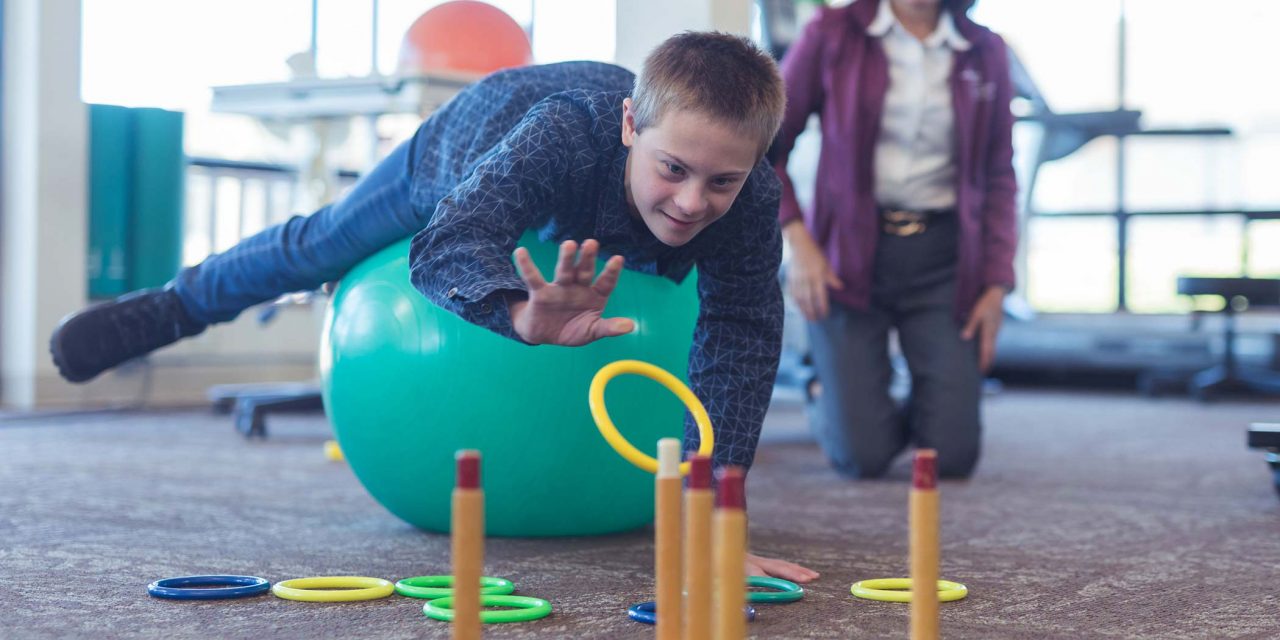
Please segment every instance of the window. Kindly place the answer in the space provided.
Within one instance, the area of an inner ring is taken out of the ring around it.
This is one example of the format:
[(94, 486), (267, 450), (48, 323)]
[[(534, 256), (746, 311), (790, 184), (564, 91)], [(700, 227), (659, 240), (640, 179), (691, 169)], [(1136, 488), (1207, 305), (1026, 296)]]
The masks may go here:
[(1104, 217), (1083, 218), (1042, 216), (1030, 219), (1023, 239), (1028, 263), (1025, 291), (1031, 305), (1039, 310), (1049, 312), (1111, 312), (1116, 310), (1116, 285), (1118, 265), (1115, 237), (1115, 220)]
[[(297, 153), (293, 147), (264, 132), (258, 124), (241, 117), (208, 113), (212, 86), (286, 81), (291, 77), (286, 59), (311, 47), (312, 0), (224, 0), (216, 2), (161, 0), (83, 0), (82, 97), (86, 102), (159, 107), (183, 111), (187, 118), (187, 149), (190, 154), (241, 160), (286, 161)], [(322, 77), (364, 76), (373, 69), (375, 5), (377, 28), (376, 66), (380, 73), (394, 74), (403, 33), (421, 13), (445, 0), (378, 0), (364, 3), (345, 0), (316, 0), (316, 72)], [(595, 0), (488, 0), (532, 33), (535, 62), (544, 63), (575, 59), (614, 60), (615, 30), (614, 3)], [(143, 22), (153, 28), (136, 29)]]
[[(1138, 312), (1167, 312), (1187, 308), (1174, 292), (1177, 275), (1274, 275), (1280, 271), (1280, 222), (1280, 182), (1271, 177), (1280, 160), (1280, 89), (1264, 72), (1266, 61), (1280, 59), (1280, 44), (1271, 34), (1280, 19), (1280, 4), (1270, 0), (1228, 0), (1207, 4), (1193, 0), (1078, 0), (1068, 3), (1045, 0), (979, 0), (973, 17), (1002, 35), (1016, 51), (1055, 112), (1096, 111), (1124, 108), (1141, 110), (1143, 129), (1167, 129), (1166, 134), (1097, 138), (1068, 157), (1041, 166), (1032, 200), (1033, 217), (1024, 223), (1025, 293), (1036, 308), (1047, 311), (1102, 312), (1123, 308)], [(1025, 152), (1034, 146), (1034, 137), (1020, 131), (1016, 136), (1019, 165), (1026, 166)], [(1114, 280), (1104, 287), (1097, 279), (1103, 270)], [(1115, 253), (1105, 260), (1095, 252), (1105, 246)], [(1213, 127), (1229, 130), (1230, 135), (1210, 135)], [(1076, 251), (1089, 258), (1073, 260), (1068, 256)], [(1105, 303), (1097, 297), (1104, 290), (1110, 299)], [(1076, 284), (1088, 280), (1087, 294)]]
[[(312, 48), (314, 16), (315, 72), (321, 78), (363, 77), (375, 71), (388, 75), (396, 72), (403, 34), (422, 13), (445, 0), (221, 0), (215, 3), (186, 0), (82, 0), (82, 97), (86, 102), (167, 108), (185, 113), (185, 151), (190, 157), (215, 161), (188, 168), (185, 259), (189, 265), (294, 212), (316, 206), (313, 185), (298, 185), (293, 171), (314, 151), (315, 139), (297, 126), (281, 123), (264, 124), (246, 116), (210, 113), (211, 86), (283, 82), (293, 77), (287, 59)], [(532, 34), (534, 61), (542, 63), (574, 59), (614, 60), (615, 28), (614, 2), (595, 0), (488, 0)], [(342, 121), (325, 125), (331, 160), (339, 166), (361, 172), (376, 148), (384, 152), (412, 133), (420, 120), (415, 114), (381, 117), (376, 127)]]

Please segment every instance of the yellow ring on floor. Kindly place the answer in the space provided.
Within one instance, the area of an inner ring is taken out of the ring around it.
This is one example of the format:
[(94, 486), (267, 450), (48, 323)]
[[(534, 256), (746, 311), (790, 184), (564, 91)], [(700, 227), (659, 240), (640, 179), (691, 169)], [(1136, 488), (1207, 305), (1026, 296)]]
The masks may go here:
[[(622, 436), (608, 414), (604, 399), (605, 386), (615, 377), (624, 374), (633, 374), (645, 376), (661, 384), (678, 397), (693, 416), (699, 432), (700, 444), (697, 454), (710, 455), (714, 444), (711, 422), (703, 404), (682, 381), (665, 370), (652, 364), (636, 360), (619, 360), (602, 367), (594, 376), (589, 389), (589, 405), (592, 416), (600, 432), (608, 444), (625, 459), (641, 469), (655, 474), (658, 469), (658, 462), (654, 457), (644, 454)], [(680, 474), (688, 474), (689, 463), (684, 461), (680, 466)]]
[(394, 586), (391, 582), (379, 578), (352, 576), (327, 576), (292, 579), (279, 582), (272, 586), (272, 594), (283, 599), (313, 602), (345, 602), (371, 600), (387, 597), (394, 593)]
[[(911, 602), (912, 578), (885, 578), (865, 580), (853, 583), (850, 590), (853, 596), (865, 599), (890, 602)], [(938, 597), (941, 602), (955, 601), (965, 598), (967, 594), (967, 588), (964, 584), (943, 580), (938, 580)]]

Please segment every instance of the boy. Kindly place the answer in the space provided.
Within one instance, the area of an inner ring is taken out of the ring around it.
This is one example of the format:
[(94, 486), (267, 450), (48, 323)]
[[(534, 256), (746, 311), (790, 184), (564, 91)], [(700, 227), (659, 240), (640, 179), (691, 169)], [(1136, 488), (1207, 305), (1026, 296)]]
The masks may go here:
[[(487, 77), (456, 96), (338, 202), (262, 232), (182, 273), (164, 290), (139, 292), (68, 317), (54, 334), (50, 349), (62, 375), (75, 383), (233, 317), (245, 309), (288, 292), (311, 289), (338, 278), (363, 259), (403, 237), (415, 235), (410, 249), (411, 281), (430, 300), (470, 322), (528, 344), (580, 345), (631, 331), (631, 319), (601, 317), (622, 266), (679, 280), (697, 266), (700, 309), (688, 371), (693, 391), (704, 400), (716, 430), (715, 464), (751, 465), (779, 359), (782, 305), (777, 275), (782, 249), (778, 226), (779, 180), (763, 157), (779, 125), (784, 105), (782, 81), (773, 61), (746, 40), (725, 34), (688, 32), (668, 39), (647, 58), (640, 77), (603, 63), (576, 62), (508, 70)], [(541, 239), (562, 242), (553, 280), (548, 283), (523, 249), (512, 251), (525, 229), (537, 229)], [(807, 582), (818, 575), (794, 564), (750, 556), (748, 571)], [(592, 279), (597, 253), (612, 255), (598, 278)], [(686, 427), (686, 448), (697, 449), (697, 431)]]

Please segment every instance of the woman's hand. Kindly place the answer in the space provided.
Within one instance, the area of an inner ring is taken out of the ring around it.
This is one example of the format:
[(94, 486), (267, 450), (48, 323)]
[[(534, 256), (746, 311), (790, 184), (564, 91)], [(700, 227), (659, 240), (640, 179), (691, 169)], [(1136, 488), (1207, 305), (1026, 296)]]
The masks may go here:
[(824, 319), (829, 313), (829, 289), (843, 290), (843, 284), (832, 270), (825, 256), (802, 224), (795, 221), (784, 228), (786, 238), (792, 250), (792, 254), (786, 277), (788, 292), (808, 321), (818, 321)]
[(962, 338), (967, 341), (977, 336), (979, 340), (979, 369), (984, 373), (989, 370), (994, 360), (996, 339), (1003, 320), (1003, 302), (1006, 292), (1002, 287), (992, 286), (985, 291), (973, 307), (961, 334)]

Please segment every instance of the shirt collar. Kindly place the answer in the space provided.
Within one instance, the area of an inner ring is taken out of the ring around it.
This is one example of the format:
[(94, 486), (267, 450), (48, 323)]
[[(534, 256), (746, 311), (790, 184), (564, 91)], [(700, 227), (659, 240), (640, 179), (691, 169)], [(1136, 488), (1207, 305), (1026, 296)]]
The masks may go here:
[[(936, 47), (944, 44), (957, 51), (967, 51), (971, 45), (958, 31), (951, 13), (945, 9), (940, 12), (938, 24), (933, 33), (924, 39), (924, 45), (931, 47)], [(894, 27), (902, 28), (892, 10), (889, 0), (880, 0), (876, 16), (872, 22), (867, 28), (867, 33), (873, 37), (882, 38)]]

